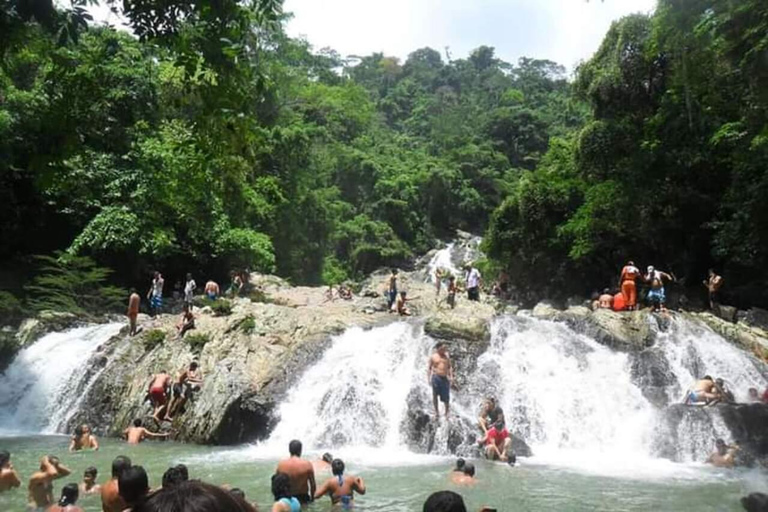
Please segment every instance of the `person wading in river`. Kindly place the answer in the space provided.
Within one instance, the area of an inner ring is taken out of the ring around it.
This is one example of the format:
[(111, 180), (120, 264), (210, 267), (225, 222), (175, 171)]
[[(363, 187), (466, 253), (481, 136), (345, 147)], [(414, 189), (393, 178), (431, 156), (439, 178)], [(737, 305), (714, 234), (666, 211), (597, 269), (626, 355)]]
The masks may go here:
[(289, 451), (290, 457), (280, 461), (276, 469), (276, 473), (285, 473), (290, 479), (290, 488), (291, 496), (295, 498), (303, 505), (311, 502), (316, 491), (316, 486), (314, 470), (312, 463), (301, 458), (302, 448), (302, 443), (297, 440), (292, 440), (289, 444)]
[(96, 481), (98, 474), (97, 468), (93, 467), (89, 467), (84, 471), (83, 480), (79, 486), (80, 493), (84, 495), (97, 494), (101, 494), (101, 485), (97, 484)]
[(718, 438), (715, 443), (716, 451), (709, 456), (706, 462), (717, 467), (723, 467), (732, 468), (735, 464), (735, 454), (740, 448), (736, 445), (731, 446), (726, 444), (723, 439)]
[(319, 499), (325, 495), (330, 495), (333, 505), (341, 503), (344, 508), (348, 508), (352, 506), (355, 492), (362, 495), (366, 493), (366, 488), (362, 478), (351, 475), (344, 475), (345, 466), (342, 460), (336, 458), (331, 465), (333, 477), (328, 479), (316, 492), (314, 496), (315, 500)]
[(133, 425), (124, 430), (123, 435), (126, 439), (128, 444), (138, 444), (148, 438), (161, 438), (168, 437), (171, 433), (158, 433), (152, 432), (142, 426), (142, 420), (138, 418), (134, 420)]
[(57, 457), (51, 456), (45, 456), (41, 458), (39, 471), (33, 473), (30, 478), (28, 487), (29, 497), (29, 507), (33, 510), (44, 510), (54, 503), (53, 490), (53, 480), (68, 476), (71, 472), (69, 469), (62, 465)]
[(432, 388), (433, 396), (433, 404), (436, 418), (439, 418), (438, 402), (438, 398), (443, 402), (445, 411), (445, 417), (449, 416), (450, 389), (453, 379), (453, 371), (450, 358), (444, 343), (438, 342), (435, 346), (435, 350), (428, 360), (428, 370), (427, 375), (429, 384)]
[(92, 435), (90, 428), (87, 424), (82, 424), (75, 428), (74, 434), (70, 442), (69, 450), (70, 452), (88, 449), (99, 450), (99, 445), (95, 436)]
[(48, 508), (46, 512), (83, 512), (83, 509), (75, 505), (78, 499), (79, 495), (78, 485), (74, 483), (66, 484), (62, 489), (61, 496), (58, 503)]
[(20, 486), (21, 482), (20, 478), (13, 466), (10, 460), (11, 456), (8, 451), (2, 450), (4, 451), (0, 451), (0, 493)]
[(118, 456), (113, 460), (111, 468), (111, 479), (102, 486), (101, 493), (102, 508), (103, 512), (121, 512), (127, 508), (127, 506), (119, 494), (119, 486), (118, 481), (121, 474), (127, 469), (131, 467), (131, 459), (125, 456)]

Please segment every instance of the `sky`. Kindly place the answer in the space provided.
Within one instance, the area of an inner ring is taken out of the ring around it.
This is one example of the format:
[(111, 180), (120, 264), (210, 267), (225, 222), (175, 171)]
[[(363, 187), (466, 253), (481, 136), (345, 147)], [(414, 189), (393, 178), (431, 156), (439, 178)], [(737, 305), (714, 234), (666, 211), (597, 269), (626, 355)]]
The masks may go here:
[[(598, 48), (612, 21), (628, 14), (639, 12), (650, 13), (657, 0), (370, 0), (285, 0), (284, 10), (295, 15), (286, 25), (289, 35), (305, 37), (317, 51), (328, 46), (343, 55), (365, 55), (378, 51), (405, 60), (410, 52), (428, 46), (440, 51), (445, 58), (446, 46), (453, 59), (466, 57), (472, 49), (485, 45), (495, 47), (497, 56), (513, 64), (522, 56), (553, 60), (572, 71), (579, 61), (588, 59)], [(121, 20), (102, 6), (91, 10), (95, 18), (117, 25)]]
[(363, 55), (379, 52), (405, 59), (410, 52), (428, 45), (444, 55), (447, 46), (453, 59), (466, 57), (472, 49), (485, 45), (495, 47), (497, 56), (513, 64), (522, 56), (553, 60), (572, 70), (579, 61), (588, 59), (598, 48), (612, 21), (628, 14), (639, 12), (650, 13), (657, 0), (370, 0), (285, 0), (284, 10), (295, 15), (286, 28), (291, 36), (304, 36), (317, 50), (328, 46), (343, 55)]

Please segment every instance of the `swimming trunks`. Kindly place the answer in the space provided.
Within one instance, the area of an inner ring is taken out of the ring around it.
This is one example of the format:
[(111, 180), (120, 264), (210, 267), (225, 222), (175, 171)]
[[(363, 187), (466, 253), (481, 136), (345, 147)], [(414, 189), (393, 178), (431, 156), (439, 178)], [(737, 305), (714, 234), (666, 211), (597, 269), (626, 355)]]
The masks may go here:
[(468, 296), (468, 300), (475, 301), (479, 301), (479, 289), (478, 287), (474, 287), (472, 288), (468, 288), (467, 291)]
[(431, 383), (433, 391), (433, 395), (438, 395), (441, 401), (446, 404), (449, 403), (450, 395), (450, 382), (447, 377), (433, 374), (431, 379)]
[[(301, 512), (301, 505), (300, 500), (295, 497), (289, 498), (282, 498), (278, 501), (285, 504), (290, 505), (290, 512)], [(306, 496), (308, 500), (308, 495), (303, 495)], [(305, 502), (308, 503), (309, 501)]]
[(161, 308), (163, 303), (161, 295), (152, 295), (150, 302), (152, 308), (157, 309)]
[(207, 292), (207, 297), (211, 300), (216, 300), (217, 296), (218, 295), (214, 292)]
[(164, 387), (157, 386), (150, 389), (150, 395), (155, 402), (161, 405), (165, 404), (166, 399)]
[(651, 303), (658, 304), (665, 304), (665, 291), (664, 287), (656, 289), (651, 289), (648, 293), (647, 298)]
[(305, 493), (306, 494), (299, 494), (293, 495), (291, 499), (295, 499), (296, 500), (301, 504), (307, 504), (311, 502), (311, 498), (309, 494)]

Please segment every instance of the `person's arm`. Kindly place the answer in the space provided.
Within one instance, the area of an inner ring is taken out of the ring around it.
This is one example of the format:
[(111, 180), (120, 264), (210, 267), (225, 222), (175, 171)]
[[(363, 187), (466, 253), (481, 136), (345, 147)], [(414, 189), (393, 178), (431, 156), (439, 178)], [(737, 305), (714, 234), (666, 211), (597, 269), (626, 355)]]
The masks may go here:
[(663, 272), (660, 274), (662, 277), (667, 279), (668, 281), (675, 282), (675, 281), (674, 277), (667, 273)]
[(428, 369), (427, 373), (428, 385), (431, 384), (432, 368), (432, 358), (430, 355), (430, 358), (428, 360)]
[(70, 441), (69, 447), (68, 450), (70, 452), (74, 452), (75, 450), (75, 448), (76, 442), (74, 437), (72, 437)]
[(310, 492), (310, 496), (314, 496), (314, 495), (316, 491), (316, 484), (314, 471), (314, 467), (313, 467), (310, 462), (309, 469), (309, 476)]
[(97, 439), (95, 436), (91, 435), (91, 445), (94, 450), (97, 451), (99, 450), (99, 444)]
[(17, 472), (11, 463), (8, 468), (9, 472), (8, 484), (10, 488), (16, 488), (20, 487), (21, 483), (20, 477)]
[(287, 512), (291, 509), (289, 507), (286, 511), (286, 507), (288, 506), (281, 502), (275, 502), (271, 508), (271, 512)]
[(57, 479), (62, 478), (71, 474), (71, 470), (65, 466), (60, 463), (54, 467), (56, 471), (56, 475), (52, 479)]
[(353, 489), (360, 494), (363, 495), (366, 493), (366, 489), (364, 481), (361, 477), (356, 477), (353, 485)]
[(486, 410), (484, 408), (483, 410), (478, 418), (478, 423), (484, 435), (487, 435), (487, 422), (485, 414), (486, 414)]
[(454, 377), (453, 370), (452, 362), (449, 356), (447, 355), (446, 354), (446, 358), (448, 362), (448, 378), (450, 382), (453, 382)]
[(145, 428), (143, 429), (143, 433), (146, 437), (155, 438), (165, 438), (167, 437), (171, 434), (167, 432), (165, 433), (159, 433), (151, 432)]
[(316, 490), (313, 494), (313, 499), (316, 500), (321, 498), (325, 495), (329, 493), (330, 489), (329, 480), (326, 480), (320, 487), (320, 488)]

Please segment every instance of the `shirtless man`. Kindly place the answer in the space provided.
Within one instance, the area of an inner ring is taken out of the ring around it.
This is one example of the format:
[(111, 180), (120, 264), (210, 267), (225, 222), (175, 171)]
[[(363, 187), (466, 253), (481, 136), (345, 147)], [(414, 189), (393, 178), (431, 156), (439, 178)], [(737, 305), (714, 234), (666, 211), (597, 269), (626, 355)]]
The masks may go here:
[(20, 486), (21, 482), (18, 474), (14, 468), (10, 460), (10, 453), (4, 450), (0, 452), (0, 493)]
[(69, 469), (62, 465), (57, 457), (51, 456), (43, 456), (40, 462), (40, 470), (32, 474), (30, 478), (28, 487), (29, 497), (29, 508), (33, 510), (44, 510), (54, 503), (53, 490), (53, 480), (68, 476), (71, 472)]
[(101, 494), (101, 485), (96, 483), (98, 472), (97, 468), (93, 467), (88, 467), (84, 472), (83, 481), (79, 485), (79, 489), (80, 493), (84, 495), (97, 494)]
[(500, 420), (503, 426), (505, 421), (503, 409), (498, 406), (494, 397), (488, 396), (485, 401), (478, 420), (478, 424), (485, 435), (491, 427)]
[(160, 424), (160, 414), (166, 409), (168, 396), (172, 382), (171, 376), (164, 372), (155, 375), (149, 385), (148, 392), (151, 401), (154, 408), (153, 417)]
[(433, 404), (436, 418), (439, 418), (438, 403), (438, 397), (444, 404), (446, 418), (449, 414), (450, 389), (453, 379), (453, 374), (452, 365), (444, 343), (438, 342), (435, 346), (435, 350), (428, 360), (428, 384), (432, 387), (433, 395)]
[(322, 455), (321, 460), (314, 461), (312, 462), (314, 471), (316, 472), (327, 471), (331, 469), (331, 464), (334, 460), (332, 454), (327, 452)]
[(195, 388), (200, 386), (203, 382), (202, 376), (198, 371), (198, 362), (192, 361), (188, 368), (180, 372), (176, 383), (173, 384), (173, 397), (170, 403), (165, 419), (171, 421), (178, 411), (186, 402), (191, 396)]
[(708, 274), (708, 279), (703, 282), (704, 286), (706, 286), (708, 290), (710, 309), (714, 310), (716, 304), (719, 304), (720, 300), (719, 292), (723, 284), (723, 277), (716, 274), (713, 269), (709, 269)]
[(395, 302), (394, 309), (400, 316), (410, 316), (411, 312), (407, 306), (407, 302), (415, 299), (411, 298), (406, 298), (406, 291), (401, 291), (397, 297)]
[(610, 289), (606, 288), (603, 293), (599, 298), (599, 307), (602, 309), (612, 309), (613, 305), (614, 296), (610, 293)]
[(92, 449), (97, 451), (100, 448), (96, 437), (92, 435), (90, 428), (86, 423), (75, 428), (74, 434), (71, 440), (69, 447), (70, 452), (86, 449)]
[(683, 404), (690, 405), (705, 404), (720, 398), (720, 396), (715, 383), (711, 376), (706, 375), (703, 379), (696, 381), (686, 395)]
[(127, 314), (129, 321), (130, 330), (129, 335), (134, 336), (137, 332), (137, 317), (139, 312), (140, 302), (140, 296), (133, 289), (129, 299)]
[(311, 502), (316, 492), (316, 485), (313, 464), (309, 461), (301, 459), (302, 447), (302, 443), (297, 440), (292, 440), (289, 444), (289, 451), (290, 457), (280, 461), (276, 469), (276, 473), (283, 473), (289, 476), (291, 483), (290, 490), (292, 497), (297, 498), (299, 502), (303, 505)]
[(717, 467), (733, 468), (735, 464), (735, 455), (739, 448), (737, 445), (732, 446), (726, 445), (722, 438), (715, 441), (716, 451), (708, 458), (706, 462)]
[(142, 420), (137, 418), (133, 421), (133, 426), (129, 427), (124, 430), (123, 435), (129, 444), (138, 444), (148, 438), (163, 438), (168, 437), (171, 433), (155, 433), (148, 430), (142, 426)]
[(103, 485), (101, 490), (102, 512), (122, 512), (128, 507), (119, 494), (119, 487), (118, 482), (119, 478), (125, 470), (131, 467), (131, 460), (125, 456), (118, 456), (113, 460), (111, 470), (111, 479)]
[(206, 283), (204, 291), (207, 297), (211, 300), (216, 300), (220, 293), (220, 289), (218, 284), (214, 280), (210, 280)]
[(670, 281), (674, 281), (674, 278), (670, 275), (664, 272), (657, 270), (652, 266), (647, 266), (647, 273), (644, 278), (645, 281), (651, 284), (651, 289), (647, 295), (647, 299), (652, 305), (654, 311), (666, 312), (665, 304), (666, 298), (664, 284), (664, 280)]
[(333, 477), (328, 479), (317, 491), (314, 495), (315, 501), (325, 495), (330, 495), (333, 506), (340, 503), (346, 508), (349, 508), (353, 503), (355, 492), (362, 495), (366, 493), (366, 489), (365, 484), (362, 478), (351, 475), (344, 476), (345, 465), (341, 459), (334, 459), (331, 466)]
[(477, 482), (474, 477), (475, 473), (475, 466), (471, 463), (465, 463), (461, 471), (453, 471), (451, 474), (451, 480), (454, 484), (467, 486), (468, 485), (473, 485)]

